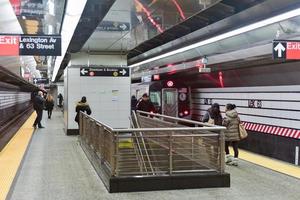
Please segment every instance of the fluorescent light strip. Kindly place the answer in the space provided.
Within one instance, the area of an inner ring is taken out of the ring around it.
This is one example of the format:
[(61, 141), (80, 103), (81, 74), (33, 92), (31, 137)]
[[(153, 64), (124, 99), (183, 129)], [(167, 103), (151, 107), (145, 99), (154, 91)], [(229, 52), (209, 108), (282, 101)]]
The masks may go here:
[(58, 72), (60, 68), (61, 64), (69, 45), (80, 18), (81, 16), (87, 0), (68, 0), (65, 14), (61, 33), (62, 41), (62, 48), (61, 52), (62, 52), (61, 56), (57, 56), (55, 62), (52, 78), (52, 82), (54, 82), (56, 78)]
[(199, 47), (219, 41), (228, 38), (247, 32), (266, 26), (275, 23), (289, 19), (300, 15), (300, 8), (293, 10), (261, 21), (254, 23), (244, 27), (240, 28), (234, 30), (203, 41), (198, 42), (194, 44), (178, 49), (158, 56), (151, 58), (135, 64), (128, 66), (130, 67), (134, 67), (148, 63), (157, 60), (174, 55), (180, 53)]

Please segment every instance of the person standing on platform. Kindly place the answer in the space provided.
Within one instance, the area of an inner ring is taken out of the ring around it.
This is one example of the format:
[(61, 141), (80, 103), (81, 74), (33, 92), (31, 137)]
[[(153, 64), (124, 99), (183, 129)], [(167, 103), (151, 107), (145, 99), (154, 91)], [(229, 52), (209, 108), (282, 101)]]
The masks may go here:
[(62, 108), (60, 107), (62, 107), (63, 97), (61, 93), (59, 93), (58, 98), (59, 99), (59, 103), (58, 107)]
[(142, 97), (138, 102), (136, 106), (136, 109), (141, 111), (148, 112), (155, 112), (155, 108), (151, 101), (150, 100), (150, 99), (147, 93), (144, 93)]
[(135, 96), (136, 95), (132, 95), (131, 100), (131, 111), (135, 111), (136, 110), (137, 100)]
[[(233, 104), (227, 104), (225, 110), (225, 114), (226, 116), (223, 121), (223, 125), (227, 128), (224, 132), (225, 134), (225, 144), (226, 160), (226, 164), (235, 165), (233, 166), (238, 166), (238, 141), (240, 140), (239, 133), (239, 129), (240, 119), (239, 119), (237, 111), (235, 110), (236, 106)], [(230, 143), (232, 145), (234, 152), (234, 157), (232, 157), (229, 153), (229, 147)]]
[(53, 107), (54, 107), (54, 102), (53, 97), (49, 94), (48, 94), (46, 99), (45, 106), (48, 113), (48, 119), (51, 119)]
[(81, 101), (78, 102), (76, 106), (76, 109), (75, 110), (77, 114), (76, 113), (75, 120), (78, 124), (78, 126), (80, 125), (79, 122), (79, 115), (80, 111), (87, 113), (89, 116), (92, 112), (85, 96), (83, 96), (81, 100)]
[(212, 104), (211, 108), (209, 108), (204, 116), (202, 121), (205, 122), (207, 122), (211, 124), (222, 126), (222, 116), (220, 111), (220, 107), (218, 103), (213, 103), (215, 104)]
[(45, 99), (43, 97), (43, 93), (44, 92), (40, 91), (39, 90), (38, 95), (35, 96), (33, 100), (33, 106), (36, 112), (37, 116), (33, 125), (33, 126), (35, 129), (38, 124), (38, 128), (44, 128), (41, 124), (41, 123), (43, 112)]

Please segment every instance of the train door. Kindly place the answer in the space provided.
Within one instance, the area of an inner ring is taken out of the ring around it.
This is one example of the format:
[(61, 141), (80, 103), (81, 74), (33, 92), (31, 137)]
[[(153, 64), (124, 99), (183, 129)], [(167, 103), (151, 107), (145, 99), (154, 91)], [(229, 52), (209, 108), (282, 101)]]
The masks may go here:
[(162, 89), (162, 114), (165, 115), (176, 117), (178, 116), (178, 92), (176, 88), (166, 88)]

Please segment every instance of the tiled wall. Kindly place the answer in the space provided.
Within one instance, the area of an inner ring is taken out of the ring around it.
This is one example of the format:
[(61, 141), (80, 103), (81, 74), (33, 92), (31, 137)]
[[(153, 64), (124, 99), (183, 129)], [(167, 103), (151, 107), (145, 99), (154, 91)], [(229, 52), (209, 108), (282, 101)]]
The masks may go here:
[(0, 94), (0, 109), (3, 109), (8, 107), (13, 106), (17, 104), (21, 104), (22, 103), (30, 100), (30, 93), (21, 92), (9, 91), (1, 91)]
[[(67, 107), (68, 111), (67, 118), (67, 129), (78, 129), (76, 122), (74, 120), (76, 114), (75, 111), (76, 103), (80, 100), (82, 96), (86, 96), (87, 100), (90, 105), (92, 112), (92, 117), (113, 127), (114, 128), (129, 128), (130, 103), (130, 77), (80, 77), (80, 68), (71, 66), (66, 69), (67, 71), (67, 81), (64, 82), (67, 83), (67, 90), (65, 90), (65, 102), (67, 99)], [(117, 65), (116, 61), (121, 65), (127, 64), (125, 59), (120, 63), (119, 57), (114, 59), (110, 56), (111, 57), (102, 60), (103, 65), (108, 62), (111, 61), (108, 65)], [(76, 64), (80, 64), (77, 61)]]

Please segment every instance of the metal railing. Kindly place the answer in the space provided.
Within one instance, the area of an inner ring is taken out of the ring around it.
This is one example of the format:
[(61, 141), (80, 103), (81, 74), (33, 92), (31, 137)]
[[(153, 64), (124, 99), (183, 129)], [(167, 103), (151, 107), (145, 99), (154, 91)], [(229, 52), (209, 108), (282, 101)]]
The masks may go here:
[[(85, 147), (93, 157), (97, 159), (97, 164), (105, 171), (107, 176), (151, 176), (193, 173), (200, 173), (211, 172), (224, 173), (224, 135), (222, 131), (226, 127), (214, 126), (195, 121), (142, 112), (136, 114), (131, 123), (140, 128), (115, 129), (83, 113), (80, 113), (80, 139), (81, 145)], [(188, 127), (193, 125), (203, 127)]]

